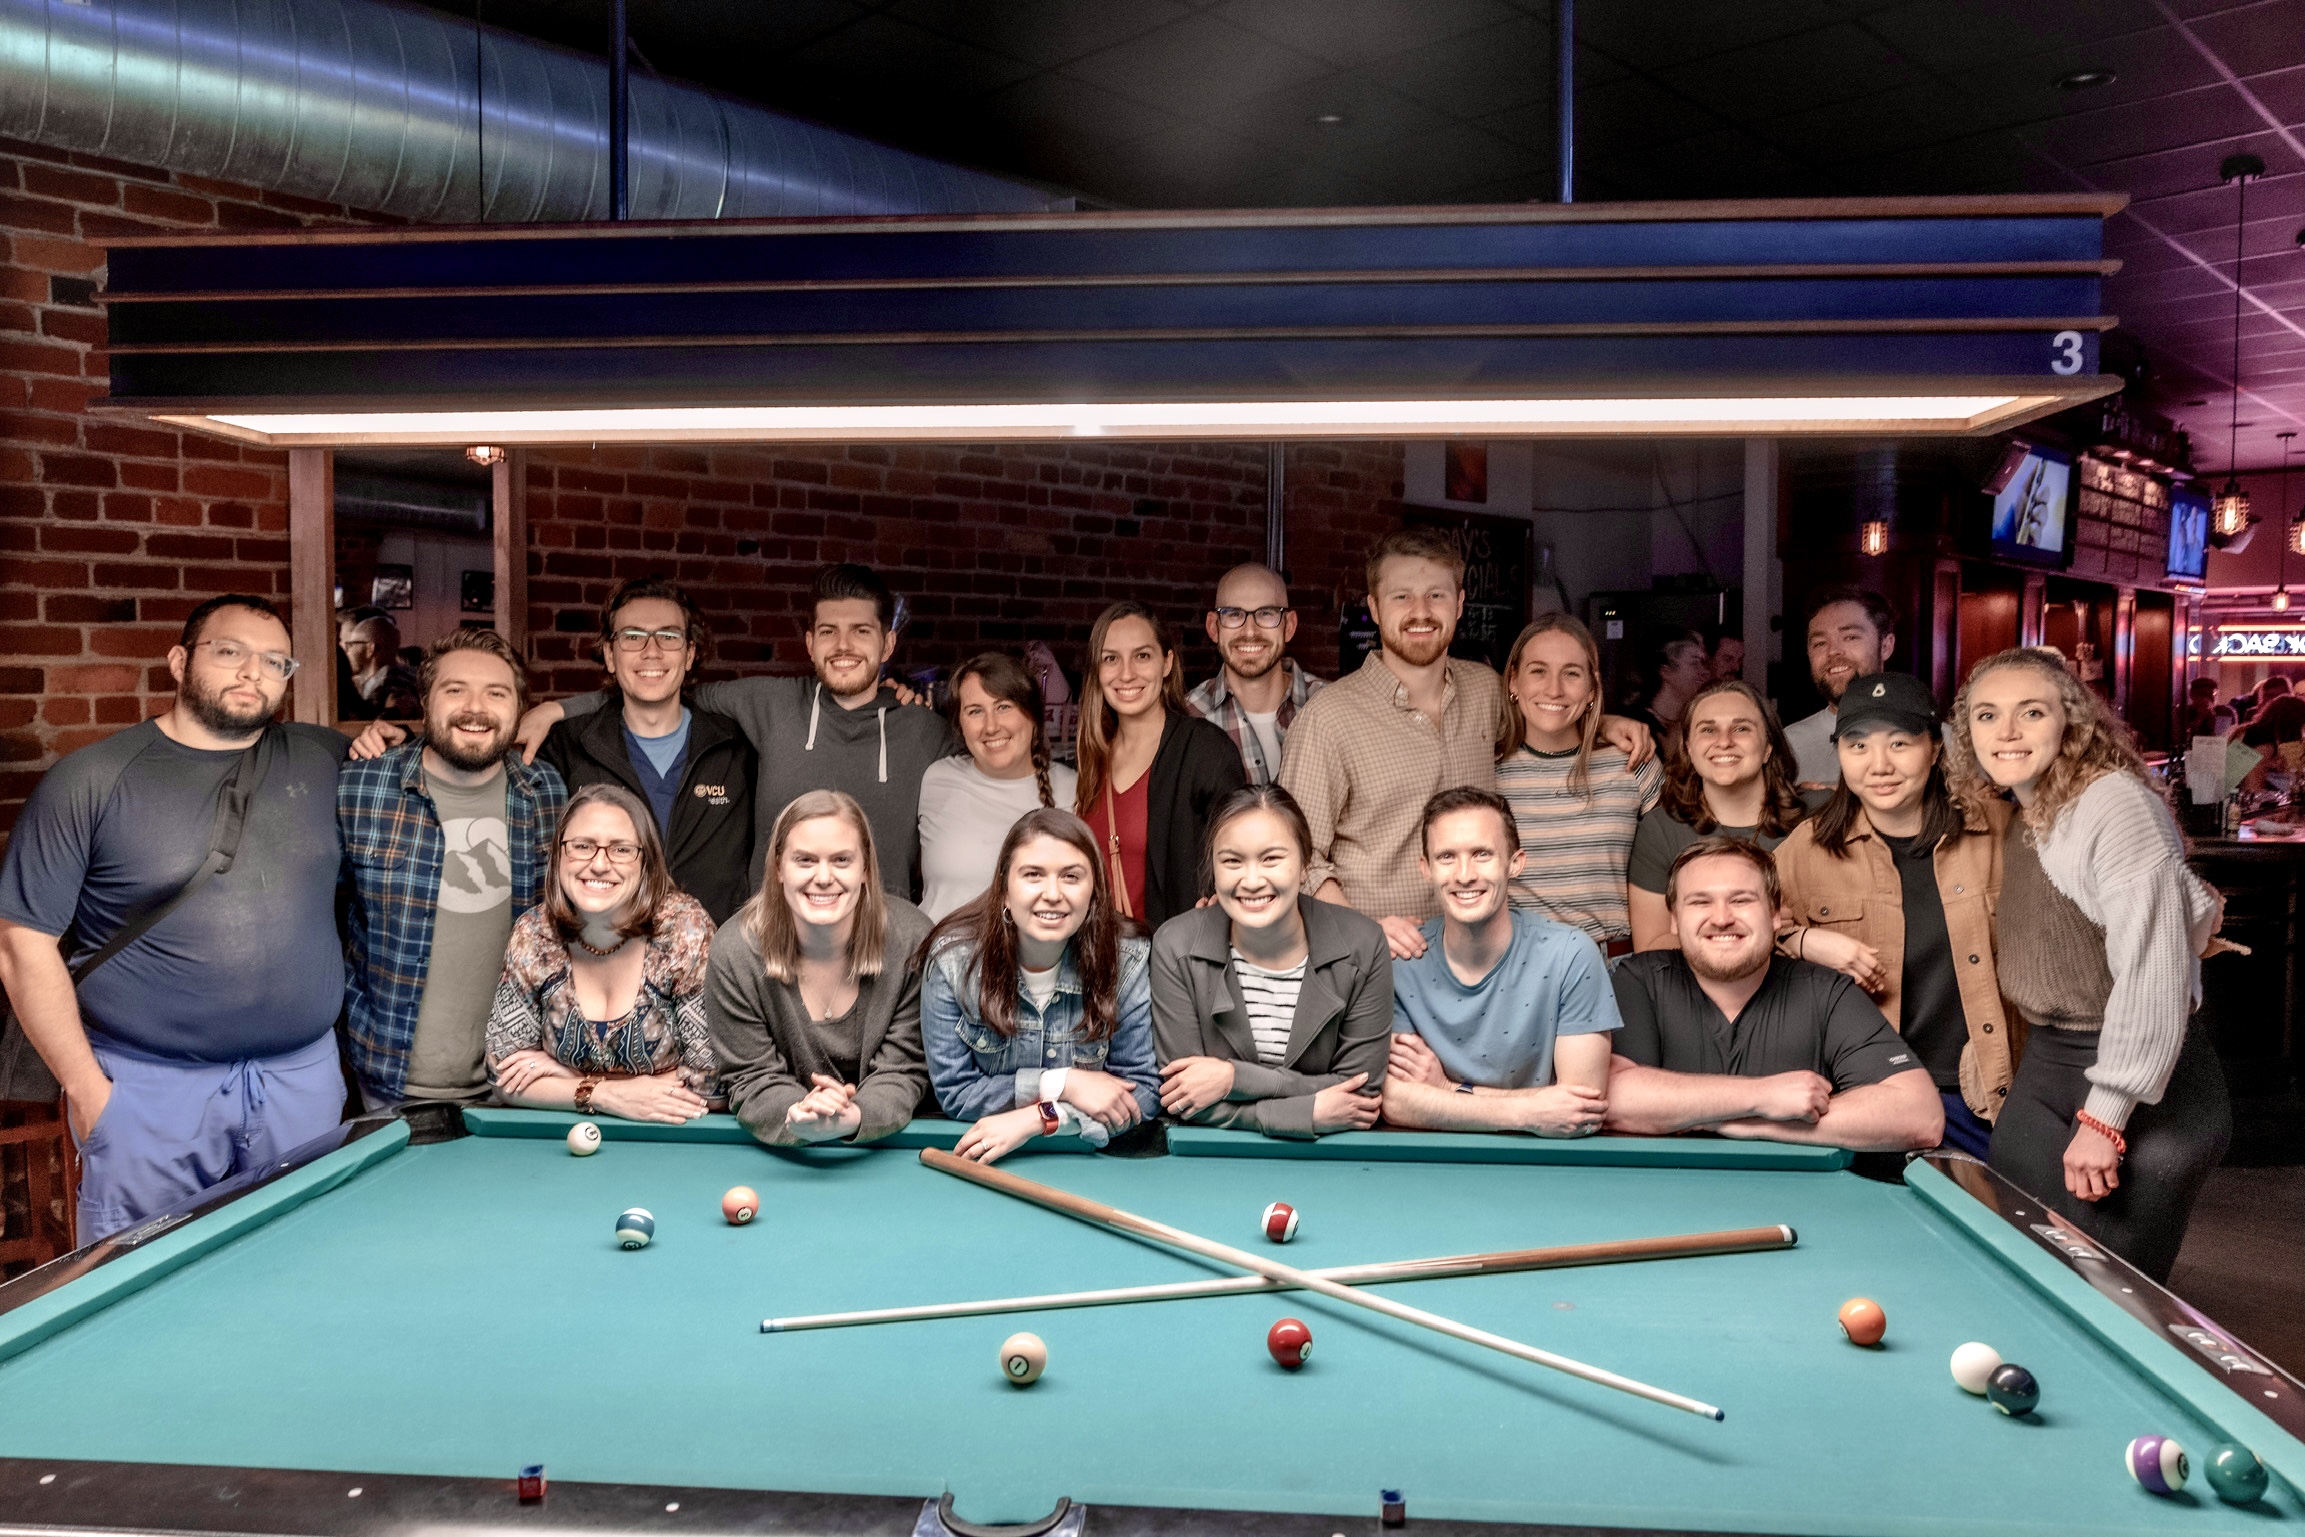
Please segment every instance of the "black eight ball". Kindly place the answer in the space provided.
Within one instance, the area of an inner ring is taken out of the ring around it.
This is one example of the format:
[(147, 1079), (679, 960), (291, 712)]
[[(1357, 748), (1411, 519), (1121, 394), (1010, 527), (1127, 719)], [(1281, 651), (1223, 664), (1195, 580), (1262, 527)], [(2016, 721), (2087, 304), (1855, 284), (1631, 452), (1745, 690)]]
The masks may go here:
[(1994, 1408), (2007, 1415), (2018, 1416), (2029, 1414), (2037, 1407), (2040, 1396), (2039, 1384), (2031, 1372), (2019, 1365), (2007, 1363), (1993, 1370), (1987, 1381), (1986, 1396)]

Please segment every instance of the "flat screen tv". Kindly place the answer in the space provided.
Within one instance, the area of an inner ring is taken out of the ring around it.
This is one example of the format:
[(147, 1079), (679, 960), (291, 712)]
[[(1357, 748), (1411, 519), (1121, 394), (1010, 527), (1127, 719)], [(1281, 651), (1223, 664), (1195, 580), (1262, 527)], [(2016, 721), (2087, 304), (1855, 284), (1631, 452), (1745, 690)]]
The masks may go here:
[(2067, 564), (2071, 553), (2074, 468), (2070, 454), (2026, 442), (2012, 442), (1984, 489), (1991, 500), (1990, 547), (1993, 554), (2006, 559), (2059, 568)]
[(2187, 486), (2173, 489), (2170, 500), (2170, 525), (2166, 571), (2170, 578), (2197, 581), (2205, 581), (2211, 503), (2206, 491), (2198, 487)]

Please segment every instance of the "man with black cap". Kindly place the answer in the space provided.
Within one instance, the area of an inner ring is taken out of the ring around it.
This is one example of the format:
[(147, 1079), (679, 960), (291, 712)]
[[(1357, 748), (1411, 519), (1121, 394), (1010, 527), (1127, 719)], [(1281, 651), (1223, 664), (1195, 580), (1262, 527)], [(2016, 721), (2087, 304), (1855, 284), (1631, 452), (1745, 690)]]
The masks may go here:
[(1921, 681), (1903, 674), (1879, 673), (1851, 679), (1840, 700), (1832, 739), (1842, 780), (1832, 800), (1776, 850), (1789, 926), (1779, 939), (1781, 953), (1836, 969), (1865, 989), (1928, 1071), (1944, 1103), (1946, 1144), (1981, 1158), (2014, 1077), (2010, 1013), (2000, 995), (1993, 955), (1992, 910), (2001, 885), (2003, 838), (2012, 812), (2005, 800), (1957, 800), (1947, 787), (1934, 700)]

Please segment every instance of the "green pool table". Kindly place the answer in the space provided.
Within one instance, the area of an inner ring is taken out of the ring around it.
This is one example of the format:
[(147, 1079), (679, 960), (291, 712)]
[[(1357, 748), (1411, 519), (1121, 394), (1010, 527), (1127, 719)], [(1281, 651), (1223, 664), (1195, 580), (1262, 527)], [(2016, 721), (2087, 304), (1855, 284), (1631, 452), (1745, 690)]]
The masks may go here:
[[(1280, 1256), (1307, 1267), (1786, 1223), (1799, 1241), (1785, 1250), (1387, 1285), (1399, 1300), (1724, 1407), (1716, 1424), (1300, 1292), (763, 1334), (768, 1316), (1181, 1280), (1214, 1268), (934, 1172), (916, 1157), (959, 1129), (929, 1121), (874, 1149), (764, 1150), (722, 1115), (679, 1129), (613, 1123), (595, 1157), (567, 1152), (568, 1115), (438, 1108), (353, 1124), (263, 1181), (0, 1286), (0, 1532), (401, 1533), (933, 1533), (995, 1524), (1096, 1534), (1375, 1534), (1381, 1489), (1401, 1490), (1411, 1531), (1611, 1530), (1880, 1534), (2047, 1532), (2305, 1535), (2305, 1391), (2179, 1301), (2067, 1233), (1976, 1164), (1918, 1162), (1896, 1183), (1862, 1176), (1836, 1151), (1713, 1141), (1365, 1134), (1306, 1144), (1171, 1127), (1164, 1156), (1122, 1157), (1055, 1148), (1011, 1156), (1016, 1172), (1227, 1242), (1255, 1247), (1266, 1202), (1295, 1204), (1303, 1229)], [(2123, 1471), (2124, 1446), (2140, 1432), (2175, 1434), (2197, 1457), (2225, 1438), (2252, 1446), (2276, 1476), (2265, 1500), (2227, 1506), (2198, 1477), (2176, 1498), (2147, 1494)], [(1951, 1382), (1949, 1352), (1975, 1338), (2034, 1371), (2043, 1388), (2036, 1415), (2009, 1419)], [(1020, 1328), (1047, 1340), (1047, 1376), (1024, 1390), (1003, 1381), (996, 1349)], [(1880, 1349), (1845, 1343), (1835, 1311), (1857, 1294), (1878, 1299), (1890, 1320)], [(1309, 1322), (1316, 1348), (1295, 1374), (1269, 1358), (1265, 1330), (1284, 1314)], [(628, 1253), (613, 1238), (617, 1213), (636, 1204), (655, 1213), (655, 1242)], [(719, 1197), (740, 1182), (761, 1193), (757, 1222), (726, 1224)], [(516, 1498), (518, 1472), (544, 1465), (543, 1498)]]

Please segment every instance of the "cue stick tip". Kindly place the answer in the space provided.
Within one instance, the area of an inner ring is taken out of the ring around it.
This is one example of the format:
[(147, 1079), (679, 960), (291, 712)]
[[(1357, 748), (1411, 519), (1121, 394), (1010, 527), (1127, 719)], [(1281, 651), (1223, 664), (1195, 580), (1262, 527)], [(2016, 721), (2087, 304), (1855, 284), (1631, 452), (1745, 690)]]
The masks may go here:
[(1779, 1224), (1778, 1227), (1787, 1245), (1798, 1244), (1797, 1231), (1789, 1224)]
[(764, 1334), (780, 1332), (780, 1322), (776, 1319), (764, 1319), (760, 1325), (760, 1332)]

